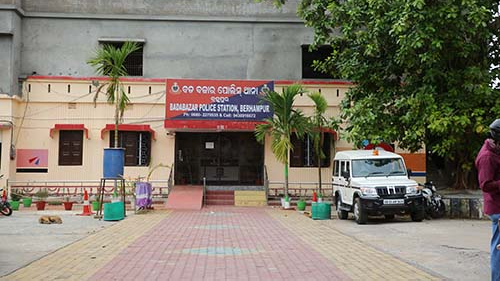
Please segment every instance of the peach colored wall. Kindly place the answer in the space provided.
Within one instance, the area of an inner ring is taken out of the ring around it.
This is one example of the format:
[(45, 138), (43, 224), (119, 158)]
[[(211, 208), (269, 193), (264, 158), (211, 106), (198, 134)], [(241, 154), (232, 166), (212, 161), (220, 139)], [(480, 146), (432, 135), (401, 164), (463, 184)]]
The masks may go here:
[[(93, 100), (96, 89), (91, 80), (30, 79), (24, 84), (23, 103), (13, 115), (16, 122), (16, 132), (20, 127), (19, 137), (15, 147), (19, 149), (49, 149), (49, 173), (15, 173), (15, 162), (11, 162), (12, 167), (9, 179), (18, 181), (41, 180), (95, 180), (100, 178), (102, 174), (102, 155), (104, 147), (108, 147), (109, 141), (109, 131), (103, 134), (104, 139), (101, 139), (101, 130), (105, 125), (114, 123), (114, 107), (106, 103), (105, 97), (102, 93), (94, 106)], [(171, 165), (174, 159), (174, 137), (166, 135), (166, 131), (163, 127), (165, 96), (165, 82), (126, 82), (125, 87), (126, 91), (130, 85), (130, 99), (133, 104), (126, 109), (124, 116), (124, 123), (149, 124), (156, 133), (156, 140), (152, 140), (152, 166), (161, 163)], [(59, 131), (54, 131), (53, 138), (49, 136), (50, 130), (56, 124), (85, 124), (90, 138), (83, 141), (83, 166), (58, 166)], [(148, 167), (125, 167), (125, 176), (129, 177), (146, 176), (148, 172)], [(169, 172), (167, 169), (158, 169), (152, 174), (152, 179), (167, 180)]]
[[(92, 80), (97, 81), (101, 84), (106, 81), (100, 78), (31, 77), (23, 84), (23, 100), (0, 96), (0, 119), (12, 118), (15, 124), (14, 137), (16, 149), (49, 149), (49, 172), (45, 174), (30, 173), (16, 173), (15, 161), (8, 160), (8, 147), (10, 143), (10, 129), (0, 130), (2, 144), (2, 164), (0, 172), (11, 180), (21, 181), (38, 180), (98, 180), (102, 173), (102, 150), (109, 145), (109, 132), (104, 133), (104, 139), (101, 139), (101, 130), (105, 125), (114, 123), (114, 108), (106, 102), (105, 97), (102, 93), (94, 106), (93, 100), (97, 86), (92, 84)], [(129, 79), (124, 82), (126, 91), (130, 88), (130, 97), (132, 105), (128, 107), (124, 115), (124, 124), (149, 124), (156, 133), (156, 140), (152, 140), (152, 166), (161, 163), (170, 165), (174, 163), (175, 137), (168, 134), (163, 125), (165, 114), (165, 95), (166, 81), (162, 79)], [(89, 134), (89, 139), (83, 139), (83, 166), (58, 166), (59, 131), (55, 131), (51, 139), (49, 133), (54, 124), (85, 124)], [(328, 101), (329, 107), (326, 115), (338, 117), (339, 111), (338, 105), (351, 85), (344, 83), (324, 83), (315, 85), (306, 83), (304, 87), (310, 92), (321, 91)], [(265, 141), (265, 162), (270, 181), (284, 181), (284, 165), (277, 162), (270, 148), (270, 139)], [(317, 182), (317, 168), (289, 168), (289, 182)], [(313, 113), (313, 103), (305, 94), (297, 98), (296, 105), (308, 115)], [(125, 177), (147, 176), (148, 167), (125, 167)], [(332, 148), (331, 156), (334, 156), (335, 149), (341, 150), (352, 149), (352, 145), (340, 139)], [(169, 171), (166, 169), (159, 169), (153, 175), (152, 179), (167, 180)], [(331, 182), (331, 172), (333, 167), (322, 168), (322, 180), (326, 183)], [(276, 82), (275, 91), (280, 91), (287, 83)], [(0, 185), (6, 184), (4, 179)]]

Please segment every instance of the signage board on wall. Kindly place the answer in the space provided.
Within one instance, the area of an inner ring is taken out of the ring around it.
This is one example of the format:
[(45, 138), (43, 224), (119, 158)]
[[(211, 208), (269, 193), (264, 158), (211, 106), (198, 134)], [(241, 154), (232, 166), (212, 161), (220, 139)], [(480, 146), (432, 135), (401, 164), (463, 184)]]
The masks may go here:
[(39, 172), (44, 173), (48, 172), (48, 149), (17, 149), (16, 170), (17, 173), (24, 172)]
[(274, 81), (236, 80), (204, 80), (182, 79), (168, 79), (166, 93), (166, 116), (165, 127), (176, 127), (176, 120), (181, 122), (177, 124), (196, 124), (197, 121), (210, 127), (214, 124), (232, 124), (232, 122), (261, 122), (266, 118), (272, 117), (273, 113), (269, 105), (262, 100), (265, 89), (274, 90)]

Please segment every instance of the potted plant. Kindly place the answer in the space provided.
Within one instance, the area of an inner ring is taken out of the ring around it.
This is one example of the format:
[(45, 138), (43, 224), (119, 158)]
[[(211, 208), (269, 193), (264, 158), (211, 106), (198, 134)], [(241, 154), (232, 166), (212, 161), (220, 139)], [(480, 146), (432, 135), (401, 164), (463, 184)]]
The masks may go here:
[(22, 191), (17, 191), (16, 189), (16, 192), (12, 191), (11, 194), (11, 202), (10, 202), (12, 210), (19, 210), (20, 202), (20, 201), (22, 198)]
[(130, 178), (129, 177), (126, 181), (126, 194), (125, 192), (128, 201), (130, 202), (130, 206), (132, 210), (136, 211), (135, 204), (136, 206), (136, 201), (135, 184), (137, 180), (134, 180)]
[(322, 190), (322, 181), (321, 170), (322, 166), (321, 164), (322, 160), (326, 157), (323, 147), (325, 139), (325, 130), (338, 130), (340, 121), (334, 118), (327, 118), (325, 114), (328, 108), (328, 103), (325, 97), (319, 92), (308, 94), (308, 96), (313, 102), (314, 104), (314, 112), (313, 116), (309, 117), (310, 127), (313, 128), (307, 132), (313, 141), (313, 145), (316, 156), (316, 161), (318, 176), (318, 187), (317, 191), (321, 196)]
[(70, 201), (70, 196), (65, 196), (65, 201), (63, 202), (65, 210), (70, 211), (71, 211), (73, 206), (74, 202)]
[[(308, 122), (302, 111), (293, 107), (295, 98), (306, 91), (300, 85), (295, 84), (283, 89), (282, 94), (269, 90), (265, 91), (265, 95), (261, 98), (265, 102), (272, 108), (273, 116), (269, 118), (264, 119), (265, 123), (257, 125), (254, 133), (257, 141), (261, 143), (265, 142), (266, 136), (270, 136), (271, 142), (271, 149), (277, 160), (284, 165), (284, 177), (285, 181), (284, 188), (284, 196), (288, 199), (289, 180), (289, 174), (290, 152), (293, 148), (291, 138), (292, 134), (296, 135), (300, 140), (308, 130)], [(282, 201), (283, 208), (289, 208), (289, 203), (286, 199)]]
[(297, 202), (297, 210), (300, 211), (305, 211), (306, 205), (306, 201), (301, 197)]
[(25, 195), (25, 197), (24, 195), (22, 199), (23, 201), (23, 206), (27, 208), (31, 207), (32, 201), (32, 197), (27, 195)]
[(317, 198), (317, 203), (322, 203), (323, 199), (323, 197), (322, 193), (318, 193)]
[(95, 199), (96, 200), (92, 201), (92, 209), (97, 212), (100, 207), (100, 202), (101, 198), (100, 197), (100, 193), (98, 193), (97, 195), (96, 193)]
[(48, 196), (48, 191), (45, 189), (39, 189), (34, 195), (36, 200), (36, 204), (37, 210), (45, 210), (46, 200)]
[(103, 178), (118, 178), (123, 176), (124, 172), (124, 149), (119, 147), (119, 141), (118, 130), (119, 126), (123, 121), (123, 114), (130, 101), (125, 90), (120, 78), (128, 75), (124, 62), (129, 55), (140, 48), (138, 44), (134, 42), (125, 42), (119, 49), (110, 44), (105, 44), (100, 48), (96, 50), (94, 57), (90, 59), (87, 63), (96, 68), (96, 72), (100, 75), (106, 76), (110, 79), (98, 87), (94, 100), (95, 103), (100, 92), (104, 90), (108, 103), (115, 105), (114, 116), (114, 124), (115, 122), (113, 148), (107, 148), (104, 150), (103, 169)]

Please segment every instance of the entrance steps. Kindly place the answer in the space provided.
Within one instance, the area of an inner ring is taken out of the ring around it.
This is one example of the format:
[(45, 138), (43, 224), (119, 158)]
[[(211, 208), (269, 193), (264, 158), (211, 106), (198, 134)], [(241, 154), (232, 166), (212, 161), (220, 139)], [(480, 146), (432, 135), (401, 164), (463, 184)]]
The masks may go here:
[(208, 190), (206, 191), (205, 204), (208, 205), (234, 205), (235, 199), (235, 195), (234, 197), (235, 192), (232, 190)]
[(265, 192), (263, 186), (252, 186), (207, 186), (205, 201), (205, 205), (223, 205), (246, 206), (266, 206), (267, 204)]
[(175, 185), (170, 192), (167, 200), (166, 207), (168, 209), (191, 210), (201, 210), (202, 206), (203, 198), (203, 186), (179, 185)]
[(265, 191), (256, 191), (242, 190), (239, 190), (235, 191), (235, 206), (267, 206), (267, 203)]

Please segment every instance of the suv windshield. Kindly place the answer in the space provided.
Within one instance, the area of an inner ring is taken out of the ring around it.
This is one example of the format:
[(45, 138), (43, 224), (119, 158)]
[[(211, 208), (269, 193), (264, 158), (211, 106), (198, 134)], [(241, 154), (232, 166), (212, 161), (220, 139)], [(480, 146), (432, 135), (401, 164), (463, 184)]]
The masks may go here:
[(405, 176), (406, 173), (402, 159), (398, 158), (389, 158), (385, 159), (370, 159), (352, 160), (352, 176), (355, 177), (386, 176)]

